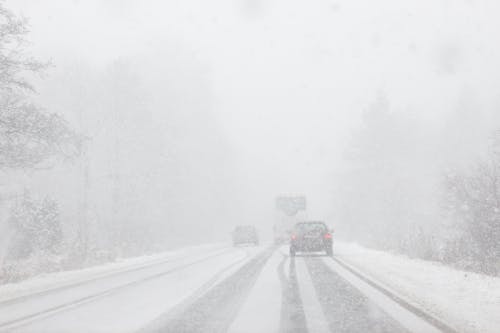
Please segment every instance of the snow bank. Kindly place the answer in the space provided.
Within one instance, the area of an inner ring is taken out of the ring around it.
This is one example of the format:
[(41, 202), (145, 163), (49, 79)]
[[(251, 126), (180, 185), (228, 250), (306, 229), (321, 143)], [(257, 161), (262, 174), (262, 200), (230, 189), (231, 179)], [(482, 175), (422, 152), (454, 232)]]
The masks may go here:
[(415, 259), (382, 251), (371, 250), (355, 244), (337, 242), (335, 248), (337, 257), (366, 274), (374, 280), (425, 311), (443, 320), (463, 332), (500, 332), (500, 278), (457, 270), (438, 263)]

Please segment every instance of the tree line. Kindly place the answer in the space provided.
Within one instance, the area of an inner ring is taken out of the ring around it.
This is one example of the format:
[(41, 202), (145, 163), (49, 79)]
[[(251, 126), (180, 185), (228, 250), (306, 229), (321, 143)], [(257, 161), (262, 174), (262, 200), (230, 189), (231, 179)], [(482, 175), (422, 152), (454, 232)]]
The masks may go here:
[(345, 155), (345, 167), (338, 185), (338, 221), (343, 231), (353, 239), (371, 247), (399, 252), (413, 257), (438, 261), (464, 269), (495, 275), (500, 273), (500, 132), (495, 130), (496, 113), (478, 112), (470, 102), (459, 101), (455, 109), (449, 112), (444, 122), (423, 120), (418, 116), (392, 109), (388, 100), (382, 93), (364, 112), (362, 128), (353, 134), (351, 143)]

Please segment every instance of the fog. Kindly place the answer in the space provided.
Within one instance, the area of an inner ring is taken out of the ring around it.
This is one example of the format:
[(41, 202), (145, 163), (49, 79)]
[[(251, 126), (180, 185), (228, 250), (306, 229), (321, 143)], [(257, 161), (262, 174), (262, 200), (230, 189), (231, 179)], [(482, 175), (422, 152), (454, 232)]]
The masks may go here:
[[(3, 170), (4, 192), (15, 198), (28, 189), (38, 199), (48, 195), (59, 203), (63, 232), (70, 243), (79, 232), (92, 249), (114, 249), (124, 256), (194, 243), (227, 240), (235, 225), (254, 224), (265, 238), (271, 239), (276, 195), (299, 194), (307, 196), (307, 218), (323, 220), (335, 228), (338, 237), (358, 241), (368, 245), (410, 251), (400, 243), (419, 228), (447, 237), (448, 212), (442, 210), (446, 175), (472, 171), (476, 162), (488, 155), (499, 120), (500, 46), (496, 42), (500, 26), (495, 15), (500, 9), (498, 1), (449, 0), (401, 1), (263, 1), (259, 0), (219, 1), (125, 1), (7, 0), (4, 5), (29, 20), (29, 49), (35, 58), (52, 62), (44, 76), (32, 78), (37, 92), (32, 98), (46, 110), (62, 115), (77, 132), (85, 136), (83, 153), (74, 160), (45, 164), (35, 169)], [(4, 216), (8, 216), (9, 201), (3, 203)]]

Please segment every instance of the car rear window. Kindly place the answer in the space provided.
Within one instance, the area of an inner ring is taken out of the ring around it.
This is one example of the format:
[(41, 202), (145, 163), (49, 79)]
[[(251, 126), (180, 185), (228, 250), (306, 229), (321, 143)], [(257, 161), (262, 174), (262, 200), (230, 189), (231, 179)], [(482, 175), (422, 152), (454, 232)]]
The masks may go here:
[(327, 228), (325, 224), (321, 222), (312, 222), (310, 223), (300, 223), (296, 225), (296, 230), (300, 232), (320, 231), (323, 232), (327, 230)]
[(254, 231), (254, 228), (250, 226), (239, 226), (241, 227), (237, 227), (235, 231), (237, 232), (246, 233), (250, 233)]

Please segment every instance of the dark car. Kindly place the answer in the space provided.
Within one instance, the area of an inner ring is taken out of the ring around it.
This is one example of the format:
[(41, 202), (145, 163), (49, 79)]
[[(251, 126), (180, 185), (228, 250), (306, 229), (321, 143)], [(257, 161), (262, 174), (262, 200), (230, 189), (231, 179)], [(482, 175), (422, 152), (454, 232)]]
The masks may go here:
[(235, 246), (245, 244), (251, 244), (258, 245), (259, 241), (257, 231), (255, 227), (251, 226), (237, 226), (232, 233), (232, 238), (234, 247)]
[(333, 256), (333, 247), (332, 236), (330, 231), (325, 223), (318, 221), (310, 221), (308, 222), (301, 222), (296, 224), (292, 233), (290, 241), (290, 255), (295, 256), (297, 252), (312, 252), (325, 251), (328, 256)]

